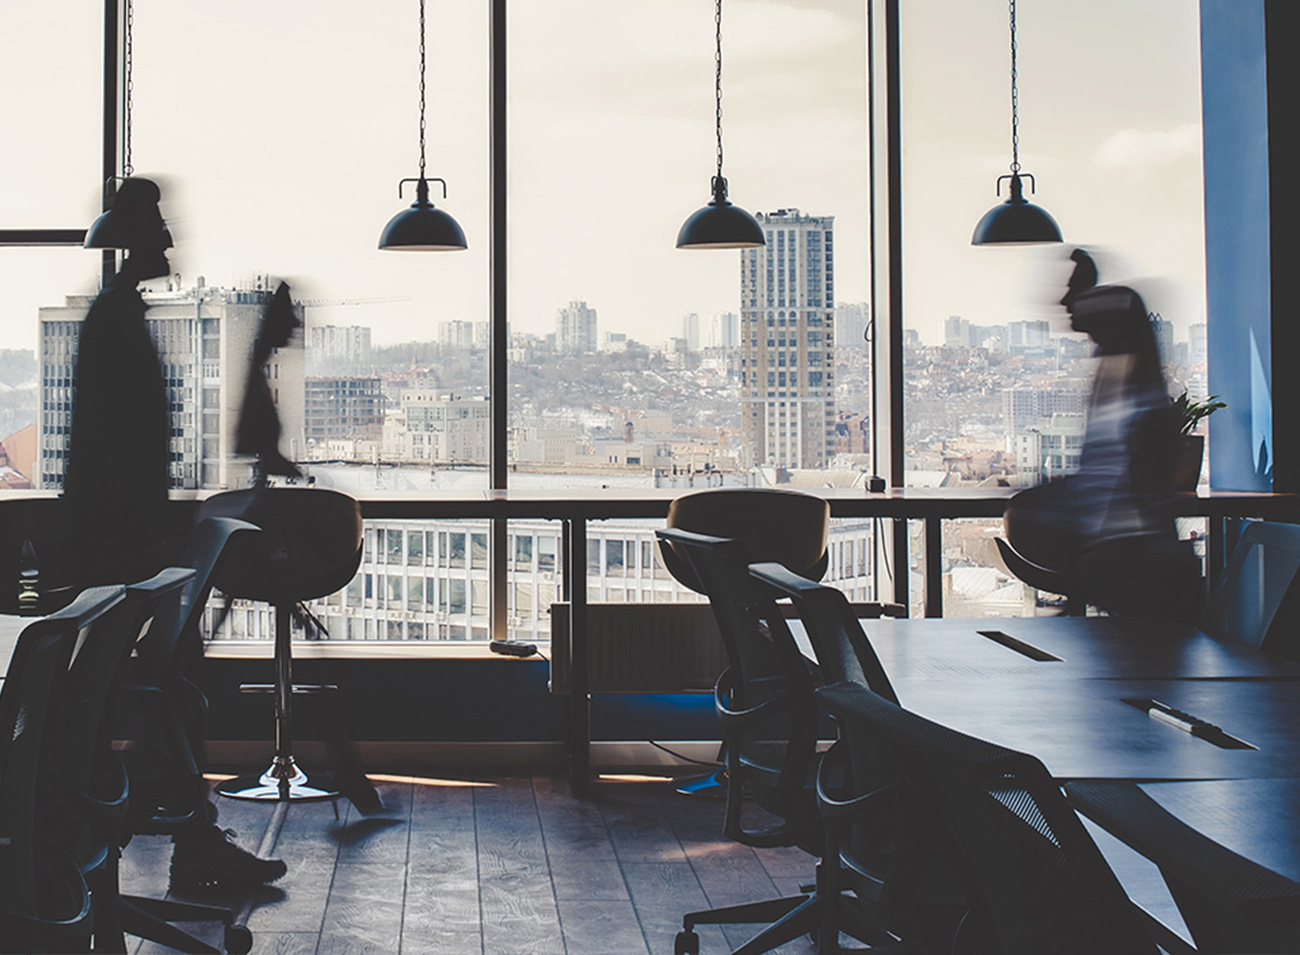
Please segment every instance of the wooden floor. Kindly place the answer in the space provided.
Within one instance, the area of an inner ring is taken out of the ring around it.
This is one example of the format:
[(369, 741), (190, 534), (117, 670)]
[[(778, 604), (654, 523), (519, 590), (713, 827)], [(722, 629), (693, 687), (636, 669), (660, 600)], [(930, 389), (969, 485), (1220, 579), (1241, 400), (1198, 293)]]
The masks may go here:
[[(812, 877), (813, 859), (797, 849), (752, 850), (721, 837), (722, 800), (677, 795), (665, 782), (601, 783), (593, 800), (575, 800), (561, 778), (465, 778), (452, 779), (394, 778), (378, 783), (389, 813), (366, 818), (341, 801), (337, 821), (330, 802), (287, 806), (271, 855), (288, 863), (288, 875), (254, 902), (246, 923), (254, 934), (254, 952), (299, 955), (354, 952), (507, 955), (625, 955), (670, 953), (684, 911), (789, 894)], [(163, 837), (139, 837), (125, 850), (123, 890), (144, 895), (164, 894), (171, 844)], [(274, 806), (220, 799), (220, 825), (237, 830), (239, 843), (252, 851), (275, 836)], [(701, 954), (728, 952), (759, 928), (700, 926)], [(806, 936), (779, 950), (789, 955), (813, 951)], [(139, 953), (172, 951), (145, 942)]]

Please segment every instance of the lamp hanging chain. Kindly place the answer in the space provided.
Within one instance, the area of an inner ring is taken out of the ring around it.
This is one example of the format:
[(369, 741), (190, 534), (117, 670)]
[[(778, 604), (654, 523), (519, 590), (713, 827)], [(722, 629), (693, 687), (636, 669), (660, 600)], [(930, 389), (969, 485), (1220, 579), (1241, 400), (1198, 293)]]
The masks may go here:
[(132, 0), (127, 0), (126, 7), (124, 48), (124, 80), (125, 92), (123, 130), (124, 151), (123, 162), (123, 173), (126, 178), (133, 174), (132, 155), (132, 139), (131, 135), (133, 102), (133, 5)]
[(715, 64), (716, 68), (715, 85), (717, 174), (718, 179), (722, 180), (723, 160), (722, 126), (722, 0), (716, 0), (715, 9)]
[(419, 0), (419, 24), (420, 40), (419, 44), (420, 64), (419, 97), (419, 146), (420, 150), (419, 169), (419, 176), (422, 181), (425, 177), (426, 163), (425, 141), (426, 137), (426, 83), (425, 79), (426, 67), (425, 14), (425, 0)]
[(1017, 69), (1016, 16), (1016, 0), (1009, 0), (1010, 24), (1011, 78), (1012, 136), (1012, 143), (1013, 159), (1010, 167), (1012, 174), (1017, 174), (1020, 170), (1020, 164), (1018, 158), (1018, 102)]

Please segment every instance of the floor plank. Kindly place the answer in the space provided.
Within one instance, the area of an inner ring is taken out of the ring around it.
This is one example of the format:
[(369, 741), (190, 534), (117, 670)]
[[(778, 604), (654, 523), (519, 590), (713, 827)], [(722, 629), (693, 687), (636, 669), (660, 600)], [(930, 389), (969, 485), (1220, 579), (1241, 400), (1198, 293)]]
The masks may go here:
[(406, 866), (402, 863), (337, 864), (325, 912), (317, 955), (342, 955), (346, 953), (391, 953), (399, 951), (406, 880)]
[(562, 901), (558, 903), (561, 926), (568, 955), (648, 955), (648, 950), (631, 901)]
[[(292, 955), (381, 952), (432, 955), (670, 955), (685, 912), (784, 895), (812, 877), (812, 858), (796, 849), (752, 850), (721, 835), (723, 804), (718, 800), (677, 795), (667, 784), (623, 783), (599, 786), (592, 799), (575, 800), (562, 777), (468, 777), (435, 779), (392, 777), (378, 783), (387, 811), (367, 818), (346, 803), (301, 803), (288, 807), (272, 855), (287, 862), (288, 875), (255, 898), (246, 923), (254, 935), (254, 952)], [(165, 895), (171, 846), (167, 837), (139, 837), (125, 850), (122, 885), (141, 895)], [(273, 819), (274, 805), (220, 800), (221, 824), (237, 829), (241, 846), (256, 850)], [(758, 932), (762, 925), (721, 926), (703, 924), (697, 928), (703, 953), (726, 952)], [(780, 955), (810, 955), (813, 946), (805, 936), (779, 949)], [(168, 949), (131, 939), (129, 950), (155, 955)], [(220, 941), (220, 926), (199, 926), (212, 941)], [(212, 903), (240, 905), (243, 900), (215, 898)]]

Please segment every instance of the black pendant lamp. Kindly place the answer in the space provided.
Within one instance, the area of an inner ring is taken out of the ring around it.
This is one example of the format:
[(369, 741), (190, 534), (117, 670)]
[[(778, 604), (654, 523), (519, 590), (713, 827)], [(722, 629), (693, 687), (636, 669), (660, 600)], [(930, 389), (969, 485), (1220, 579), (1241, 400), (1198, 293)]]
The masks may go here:
[(717, 171), (711, 182), (712, 200), (689, 217), (680, 229), (677, 239), (677, 249), (725, 249), (765, 246), (764, 232), (758, 222), (750, 214), (729, 202), (727, 198), (727, 182), (723, 175), (722, 121), (722, 56), (721, 23), (722, 0), (715, 0), (715, 54), (716, 74), (715, 85), (716, 147)]
[(378, 247), (382, 250), (415, 251), (452, 251), (467, 249), (467, 244), (463, 230), (451, 215), (435, 207), (429, 200), (429, 180), (441, 183), (444, 200), (446, 196), (446, 182), (440, 178), (426, 177), (425, 122), (426, 103), (425, 98), (426, 49), (425, 36), (425, 1), (419, 0), (420, 58), (419, 114), (419, 144), (420, 148), (419, 177), (415, 179), (402, 179), (399, 183), (399, 199), (405, 182), (417, 183), (415, 203), (392, 218), (382, 232)]
[[(90, 249), (127, 249), (132, 236), (138, 235), (138, 230), (131, 228), (123, 220), (122, 213), (114, 214), (117, 191), (117, 177), (112, 177), (104, 184), (103, 211), (94, 221), (86, 232), (83, 247)], [(127, 0), (125, 11), (124, 56), (124, 76), (125, 106), (123, 116), (123, 178), (129, 179), (133, 173), (131, 146), (133, 44), (132, 39), (133, 17), (133, 3)]]
[(1018, 157), (1018, 111), (1016, 23), (1016, 0), (1010, 0), (1012, 140), (1013, 157), (1009, 174), (998, 177), (997, 188), (999, 197), (1003, 179), (1010, 180), (1009, 198), (986, 213), (976, 225), (972, 239), (973, 245), (1002, 245), (1056, 243), (1062, 242), (1062, 234), (1055, 220), (1046, 210), (1024, 199), (1022, 179), (1029, 179), (1031, 192), (1035, 190), (1034, 176), (1021, 172)]

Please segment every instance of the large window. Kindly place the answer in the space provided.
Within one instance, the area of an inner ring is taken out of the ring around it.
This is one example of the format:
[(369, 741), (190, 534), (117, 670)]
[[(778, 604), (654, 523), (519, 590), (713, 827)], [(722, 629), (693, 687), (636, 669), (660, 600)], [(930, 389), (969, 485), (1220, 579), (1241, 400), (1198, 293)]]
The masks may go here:
[[(1154, 327), (1170, 394), (1207, 395), (1199, 18), (1197, 4), (1175, 0), (1088, 3), (1025, 2), (1016, 9), (1020, 163), (1038, 184), (1032, 199), (1053, 214), (1066, 238), (1063, 246), (977, 247), (970, 244), (975, 224), (996, 203), (995, 182), (1011, 161), (1009, 10), (1002, 0), (910, 0), (900, 5), (904, 296), (903, 376), (905, 481), (910, 486), (1030, 486), (1077, 471), (1086, 427), (1095, 361), (1087, 337), (1073, 332), (1060, 300), (1073, 266), (1067, 254), (1080, 245), (1094, 252), (1103, 284), (1130, 284), (1142, 294)], [(999, 530), (962, 521), (947, 529), (944, 548), (949, 612), (979, 615), (1044, 603), (1014, 598), (1018, 583), (1001, 566), (988, 538)]]
[(860, 3), (773, 4), (729, 2), (724, 15), (724, 147), (732, 199), (764, 222), (767, 249), (705, 252), (675, 249), (676, 233), (688, 215), (708, 200), (714, 157), (713, 7), (679, 0), (647, 6), (586, 0), (573, 4), (517, 4), (510, 9), (511, 482), (583, 487), (617, 484), (690, 488), (726, 483), (767, 484), (790, 480), (789, 471), (851, 470), (851, 444), (836, 429), (851, 430), (865, 409), (862, 393), (836, 388), (837, 373), (853, 386), (863, 379), (860, 321), (853, 341), (837, 352), (836, 303), (867, 297), (865, 7)]
[[(742, 252), (684, 252), (673, 247), (682, 220), (705, 202), (714, 165), (712, 5), (684, 1), (508, 5), (506, 257), (491, 261), (491, 11), (478, 2), (429, 5), (426, 142), (436, 201), (465, 227), (467, 253), (383, 253), (375, 247), (385, 221), (413, 200), (397, 181), (418, 173), (418, 58), (415, 2), (362, 9), (351, 3), (280, 4), (235, 0), (215, 6), (132, 0), (130, 128), (133, 170), (160, 180), (175, 244), (172, 275), (150, 283), (151, 318), (182, 425), (174, 436), (177, 488), (237, 487), (249, 476), (229, 447), (251, 333), (274, 281), (288, 279), (305, 317), (301, 351), (281, 356), (270, 370), (284, 425), (283, 448), (321, 487), (404, 496), (486, 489), (492, 447), (505, 448), (508, 488), (859, 486), (880, 466), (871, 436), (888, 446), (885, 421), (872, 421), (867, 9), (860, 0), (789, 4), (728, 0), (724, 28), (725, 168), (734, 202), (760, 216), (768, 246)], [(1007, 9), (1003, 0), (910, 0), (900, 6), (905, 335), (902, 395), (907, 482), (913, 484), (1031, 483), (1076, 467), (1090, 378), (1087, 347), (1052, 306), (1068, 273), (1061, 251), (972, 249), (969, 237), (1010, 157)], [(1021, 5), (1018, 27), (1022, 162), (1071, 243), (1097, 247), (1104, 280), (1138, 283), (1159, 322), (1171, 388), (1205, 394), (1202, 195), (1197, 4), (1180, 0), (1079, 4), (1045, 0)], [(484, 522), (371, 521), (358, 578), (320, 608), (333, 640), (485, 640), (502, 573), (509, 634), (545, 640), (561, 562), (558, 526), (514, 521), (504, 536)], [(0, 14), (3, 121), (17, 147), (0, 156), (0, 228), (84, 228), (99, 208), (104, 3), (84, 0), (59, 6), (10, 4)], [(71, 341), (94, 289), (100, 256), (76, 249), (0, 249), (0, 386), (0, 438), (31, 426), (49, 461), (32, 465), (31, 484), (57, 490)], [(627, 521), (590, 531), (588, 593), (600, 600), (683, 599), (658, 566), (646, 527)], [(910, 570), (889, 565), (866, 522), (837, 529), (831, 575), (858, 600), (888, 597), (875, 584)], [(947, 551), (957, 566), (978, 567), (986, 533), (952, 528)], [(493, 339), (509, 360), (503, 389), (489, 393)], [(505, 271), (506, 310), (493, 314), (493, 268)], [(232, 633), (263, 635), (263, 623), (233, 615)]]

